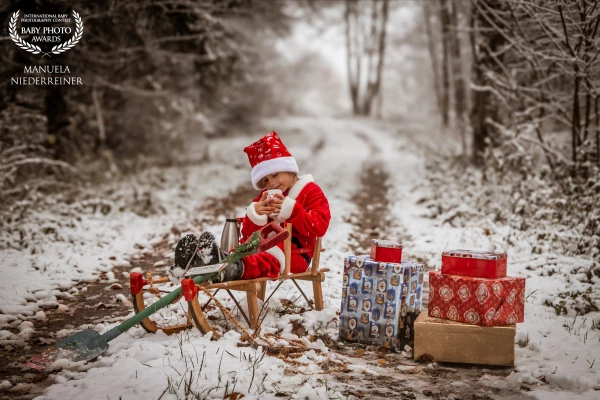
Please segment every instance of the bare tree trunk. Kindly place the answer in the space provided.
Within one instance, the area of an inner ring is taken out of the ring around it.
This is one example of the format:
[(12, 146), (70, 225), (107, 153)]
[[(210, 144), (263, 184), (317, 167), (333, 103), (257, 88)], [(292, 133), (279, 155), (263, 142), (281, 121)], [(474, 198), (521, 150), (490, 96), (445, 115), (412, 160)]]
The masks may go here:
[(92, 89), (92, 98), (94, 106), (96, 113), (96, 117), (98, 128), (97, 149), (101, 148), (104, 146), (106, 139), (106, 134), (101, 104), (98, 94), (97, 88)]
[(375, 100), (375, 106), (376, 111), (375, 118), (380, 119), (382, 119), (383, 110), (382, 109), (383, 100), (383, 96), (381, 91), (379, 91), (377, 96)]
[(423, 10), (429, 50), (432, 67), (432, 74), (438, 109), (441, 116), (443, 107), (442, 92), (441, 84), (440, 82), (438, 57), (437, 53), (431, 25), (431, 12), (428, 1), (423, 2)]
[(442, 95), (442, 122), (445, 127), (449, 126), (450, 85), (449, 74), (449, 66), (450, 62), (449, 59), (450, 55), (449, 50), (449, 15), (447, 9), (446, 9), (444, 0), (439, 0), (440, 6), (440, 18), (442, 33)]
[[(490, 29), (490, 23), (475, 6), (471, 18), (470, 38), (473, 51), (473, 80), (475, 85), (481, 88), (488, 86), (488, 80), (484, 74), (484, 70), (495, 71), (499, 68), (493, 55), (506, 44), (506, 38), (496, 30)], [(496, 119), (498, 108), (489, 90), (485, 89), (474, 90), (473, 99), (473, 109), (471, 115), (471, 124), (473, 137), (472, 148), (472, 160), (475, 165), (482, 165), (483, 157), (490, 135), (489, 125), (485, 122), (487, 118)], [(487, 7), (494, 10), (500, 10), (503, 4), (498, 0), (473, 0), (477, 2), (486, 3)], [(499, 21), (491, 20), (496, 23)]]
[[(347, 1), (345, 14), (347, 49), (347, 62), (349, 86), (354, 115), (371, 115), (375, 98), (381, 101), (380, 92), (385, 53), (387, 24), (389, 9), (389, 0), (377, 0), (372, 2), (370, 17), (365, 17), (370, 23), (370, 27), (361, 26), (361, 10), (357, 1)], [(364, 73), (361, 69), (364, 61), (366, 65)]]
[[(583, 59), (584, 65), (588, 65), (595, 51), (592, 47), (595, 37), (597, 33), (600, 20), (599, 16), (596, 16), (595, 23), (593, 18), (588, 18), (587, 7), (585, 2), (582, 2), (581, 14), (582, 22), (584, 22), (584, 50)], [(591, 73), (586, 71), (584, 80), (586, 92), (585, 101), (585, 121), (583, 131), (582, 143), (586, 143), (590, 129), (590, 120), (592, 108), (594, 86), (591, 79)], [(590, 149), (584, 153), (585, 158), (584, 161), (586, 161), (593, 151)], [(592, 14), (595, 8), (596, 3), (589, 13)]]
[(573, 67), (575, 75), (573, 94), (572, 115), (572, 124), (571, 128), (572, 140), (572, 161), (577, 162), (577, 151), (579, 144), (579, 134), (581, 127), (579, 96), (579, 90), (581, 77), (579, 73), (580, 71), (578, 61), (578, 55), (569, 42), (569, 36), (563, 12), (563, 8), (560, 4), (558, 8), (560, 15), (563, 29), (565, 37), (564, 36), (564, 41), (574, 61)]
[(596, 130), (596, 160), (599, 167), (600, 167), (600, 126), (599, 105), (599, 98), (600, 96), (596, 95), (595, 100), (595, 114), (596, 120), (595, 118)]
[(370, 33), (368, 35), (365, 31), (365, 50), (367, 54), (366, 88), (362, 103), (361, 114), (367, 116), (370, 114), (372, 101), (374, 95), (373, 76), (375, 69), (373, 65), (375, 53), (375, 45), (377, 38), (378, 5), (378, 1), (372, 1), (371, 6)]
[(374, 84), (373, 95), (369, 102), (373, 102), (373, 97), (380, 95), (382, 77), (384, 61), (385, 58), (386, 40), (387, 25), (389, 8), (389, 0), (383, 0), (383, 7), (381, 17), (381, 25), (379, 38), (378, 57), (378, 62), (376, 76), (376, 80)]
[(579, 146), (580, 117), (579, 90), (580, 86), (579, 67), (577, 62), (574, 67), (575, 75), (576, 73), (575, 79), (573, 97), (573, 106), (572, 129), (572, 158), (573, 162), (577, 162), (577, 150)]
[(46, 87), (45, 106), (45, 113), (47, 119), (48, 145), (53, 149), (54, 155), (57, 159), (66, 160), (74, 156), (74, 154), (70, 154), (72, 149), (70, 147), (68, 131), (70, 124), (69, 118), (70, 114), (68, 104), (67, 104), (62, 86), (54, 86), (50, 85)]
[(452, 54), (452, 71), (454, 83), (454, 102), (456, 117), (456, 126), (461, 137), (462, 147), (463, 154), (467, 154), (466, 131), (468, 125), (466, 107), (466, 94), (464, 78), (464, 73), (462, 67), (462, 58), (460, 40), (458, 33), (460, 27), (458, 9), (458, 3), (453, 4), (451, 0), (445, 0), (445, 11), (452, 10), (450, 21), (450, 25), (451, 29), (447, 30), (450, 34), (449, 41)]
[(585, 100), (585, 119), (583, 129), (583, 141), (584, 143), (587, 139), (589, 126), (590, 122), (590, 118), (592, 98), (590, 90), (591, 90), (589, 76), (585, 78), (586, 93)]
[(362, 52), (360, 46), (360, 19), (359, 12), (355, 3), (354, 14), (355, 20), (354, 43), (354, 51), (356, 74), (355, 84), (356, 106), (356, 114), (360, 114), (360, 85), (362, 73)]
[(358, 24), (358, 19), (356, 7), (356, 2), (346, 1), (346, 7), (344, 16), (345, 18), (345, 23), (347, 63), (348, 80), (350, 96), (351, 97), (353, 113), (355, 115), (359, 114), (358, 95), (360, 72), (360, 59), (353, 72), (353, 59), (358, 57), (356, 46), (354, 42), (355, 37), (356, 25), (353, 31), (351, 17), (355, 18), (355, 24)]

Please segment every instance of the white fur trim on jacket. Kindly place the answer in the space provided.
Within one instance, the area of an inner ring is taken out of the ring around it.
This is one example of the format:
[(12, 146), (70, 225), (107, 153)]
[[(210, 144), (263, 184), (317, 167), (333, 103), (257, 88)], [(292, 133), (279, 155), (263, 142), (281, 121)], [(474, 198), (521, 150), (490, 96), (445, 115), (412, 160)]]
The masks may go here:
[(268, 175), (280, 172), (292, 172), (299, 173), (299, 168), (294, 158), (290, 156), (291, 157), (279, 157), (263, 161), (253, 167), (251, 173), (251, 179), (253, 186), (256, 190), (262, 190), (257, 185), (260, 180)]
[(293, 186), (289, 191), (288, 196), (289, 197), (295, 200), (304, 188), (308, 183), (314, 182), (313, 176), (310, 174), (305, 174), (307, 175), (300, 176), (299, 179)]
[(284, 253), (279, 247), (275, 246), (265, 251), (268, 253), (272, 255), (279, 261), (280, 267), (280, 274), (284, 273), (285, 265), (285, 257)]
[(246, 214), (251, 221), (255, 224), (259, 226), (263, 226), (267, 224), (268, 220), (268, 219), (267, 215), (260, 215), (256, 213), (255, 205), (256, 203), (255, 201), (248, 206), (246, 210)]
[(284, 200), (281, 207), (280, 211), (276, 219), (279, 222), (283, 222), (287, 220), (291, 215), (293, 211), (296, 201), (296, 200), (288, 196)]
[(307, 174), (300, 177), (298, 181), (293, 185), (288, 194), (284, 200), (279, 215), (275, 218), (279, 222), (283, 222), (287, 220), (291, 215), (293, 211), (296, 201), (297, 196), (298, 196), (308, 183), (315, 182), (311, 174)]

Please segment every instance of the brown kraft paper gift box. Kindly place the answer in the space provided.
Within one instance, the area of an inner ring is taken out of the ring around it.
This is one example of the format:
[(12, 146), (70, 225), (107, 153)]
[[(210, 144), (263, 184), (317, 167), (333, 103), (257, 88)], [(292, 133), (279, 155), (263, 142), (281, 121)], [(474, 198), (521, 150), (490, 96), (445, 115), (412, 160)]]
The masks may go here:
[(514, 343), (516, 331), (516, 325), (509, 325), (490, 327), (485, 327), (457, 322), (450, 320), (430, 317), (425, 313), (421, 313), (414, 323), (414, 359), (430, 356), (434, 361), (505, 366), (514, 366)]

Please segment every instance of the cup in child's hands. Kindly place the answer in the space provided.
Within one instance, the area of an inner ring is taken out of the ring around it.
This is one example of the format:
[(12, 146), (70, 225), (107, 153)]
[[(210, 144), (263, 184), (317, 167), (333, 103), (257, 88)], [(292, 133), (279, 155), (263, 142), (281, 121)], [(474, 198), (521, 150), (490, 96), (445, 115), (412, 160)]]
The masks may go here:
[[(270, 201), (276, 198), (275, 195), (278, 194), (283, 194), (283, 193), (281, 189), (269, 189), (271, 190), (267, 190), (267, 194), (266, 198)], [(274, 213), (272, 214), (270, 214), (269, 217), (273, 218), (277, 217), (278, 214)]]
[(275, 198), (275, 194), (281, 194), (283, 193), (281, 189), (270, 189), (268, 190), (267, 191), (267, 199), (273, 199)]

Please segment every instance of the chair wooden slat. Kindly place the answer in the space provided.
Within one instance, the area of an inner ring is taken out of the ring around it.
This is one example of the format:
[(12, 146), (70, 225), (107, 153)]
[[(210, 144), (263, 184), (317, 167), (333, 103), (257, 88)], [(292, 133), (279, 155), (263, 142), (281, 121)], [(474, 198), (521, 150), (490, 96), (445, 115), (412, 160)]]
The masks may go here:
[(284, 242), (284, 247), (285, 265), (283, 275), (284, 277), (288, 277), (290, 275), (291, 263), (291, 259), (292, 237), (292, 224), (288, 223), (285, 227), (289, 234), (287, 239)]
[(316, 275), (318, 272), (320, 260), (321, 246), (322, 237), (318, 237), (315, 244), (311, 270), (313, 275)]

